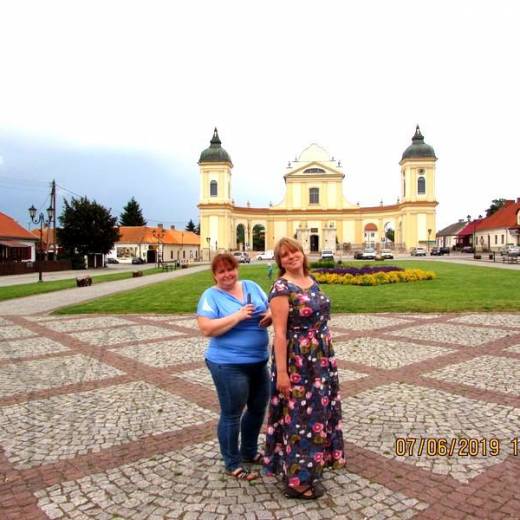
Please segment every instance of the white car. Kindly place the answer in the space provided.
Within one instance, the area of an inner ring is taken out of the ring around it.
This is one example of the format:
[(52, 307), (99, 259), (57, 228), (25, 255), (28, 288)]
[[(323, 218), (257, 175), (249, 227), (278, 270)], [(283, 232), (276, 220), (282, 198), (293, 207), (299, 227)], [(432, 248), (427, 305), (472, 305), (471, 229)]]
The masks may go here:
[(274, 260), (274, 254), (272, 250), (268, 250), (270, 251), (265, 251), (258, 254), (255, 258), (257, 260)]
[(413, 256), (426, 256), (426, 251), (424, 248), (420, 247), (415, 247), (413, 248), (412, 248), (410, 253), (412, 257)]
[(323, 250), (321, 251), (320, 260), (329, 260), (334, 261), (334, 254), (332, 250)]
[(382, 249), (381, 252), (381, 257), (384, 259), (392, 259), (395, 257), (390, 249)]
[(365, 249), (364, 249), (361, 255), (361, 258), (364, 259), (372, 259), (372, 260), (376, 258), (376, 253), (375, 249), (371, 248), (367, 248)]

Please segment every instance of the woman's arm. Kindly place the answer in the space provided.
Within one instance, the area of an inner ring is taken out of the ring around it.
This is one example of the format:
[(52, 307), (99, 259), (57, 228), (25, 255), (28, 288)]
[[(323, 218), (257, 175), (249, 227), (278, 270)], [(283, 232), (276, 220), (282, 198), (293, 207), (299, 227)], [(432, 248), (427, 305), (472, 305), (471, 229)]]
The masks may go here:
[(286, 398), (289, 398), (290, 384), (287, 368), (287, 340), (286, 335), (289, 310), (289, 300), (287, 296), (277, 296), (271, 300), (270, 305), (274, 330), (274, 348), (277, 380), (276, 387), (279, 392), (283, 393)]
[(203, 335), (208, 337), (219, 336), (224, 334), (230, 330), (240, 322), (245, 319), (251, 318), (255, 307), (251, 304), (247, 304), (238, 311), (228, 316), (221, 318), (212, 319), (204, 316), (198, 316), (197, 320), (199, 328)]

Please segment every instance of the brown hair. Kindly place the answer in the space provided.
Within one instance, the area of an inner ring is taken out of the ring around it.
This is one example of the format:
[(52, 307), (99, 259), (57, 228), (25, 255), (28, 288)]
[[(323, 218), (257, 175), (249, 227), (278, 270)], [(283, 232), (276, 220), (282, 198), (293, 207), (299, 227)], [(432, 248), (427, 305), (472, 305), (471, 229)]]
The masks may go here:
[(214, 275), (216, 271), (221, 265), (223, 265), (229, 268), (236, 269), (239, 267), (239, 263), (236, 258), (232, 255), (228, 253), (218, 253), (213, 259), (211, 265), (211, 270)]
[(283, 276), (286, 271), (282, 266), (281, 261), (281, 252), (283, 248), (287, 249), (292, 252), (299, 251), (303, 254), (304, 259), (303, 264), (303, 271), (305, 275), (309, 275), (309, 268), (308, 259), (304, 252), (300, 242), (292, 238), (288, 237), (282, 237), (277, 243), (274, 250), (274, 255), (279, 271), (279, 276)]

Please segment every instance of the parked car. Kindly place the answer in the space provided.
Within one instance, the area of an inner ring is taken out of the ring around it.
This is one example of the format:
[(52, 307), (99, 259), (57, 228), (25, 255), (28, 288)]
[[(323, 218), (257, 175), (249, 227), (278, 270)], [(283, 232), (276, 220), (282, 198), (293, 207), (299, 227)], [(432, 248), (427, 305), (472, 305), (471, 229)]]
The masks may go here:
[(260, 253), (256, 255), (255, 259), (258, 260), (274, 260), (274, 254), (272, 250), (268, 250), (270, 251), (265, 251)]
[(463, 246), (461, 250), (462, 253), (474, 253), (474, 250), (472, 246)]
[(107, 257), (106, 260), (106, 264), (119, 264), (119, 261), (115, 258), (111, 257)]
[(450, 247), (446, 246), (442, 246), (444, 247), (440, 247), (440, 250), (442, 254), (448, 254), (449, 256), (450, 252)]
[(321, 251), (320, 260), (330, 260), (334, 261), (334, 254), (332, 250), (323, 250)]
[(444, 253), (440, 247), (432, 247), (430, 250), (430, 255), (435, 256), (442, 256)]
[(501, 248), (500, 251), (500, 255), (505, 256), (518, 256), (520, 251), (520, 246), (516, 246), (512, 244), (507, 244), (507, 245)]
[(233, 256), (237, 259), (239, 263), (250, 263), (250, 258), (247, 252), (238, 251), (233, 253)]
[(381, 254), (380, 256), (384, 259), (393, 259), (394, 257), (393, 252), (389, 249), (383, 249), (381, 250)]
[(426, 256), (426, 250), (422, 247), (413, 247), (410, 252), (411, 256)]
[(145, 264), (146, 262), (145, 260), (140, 257), (133, 257), (131, 261), (132, 264)]
[(366, 260), (367, 259), (375, 259), (376, 257), (376, 253), (375, 249), (371, 248), (367, 248), (363, 250), (361, 258)]
[(363, 251), (361, 250), (355, 250), (354, 253), (353, 258), (356, 259), (362, 259), (363, 257)]

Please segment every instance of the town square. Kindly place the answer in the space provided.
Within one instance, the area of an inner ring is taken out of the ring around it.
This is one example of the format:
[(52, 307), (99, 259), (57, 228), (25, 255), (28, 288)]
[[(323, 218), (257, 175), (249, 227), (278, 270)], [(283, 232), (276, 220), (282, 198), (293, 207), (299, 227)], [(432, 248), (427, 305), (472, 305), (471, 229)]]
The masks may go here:
[(520, 514), (520, 194), (516, 161), (519, 80), (513, 69), (519, 37), (515, 26), (520, 9), (512, 0), (446, 3), (305, 1), (255, 4), (201, 0), (189, 4), (53, 0), (45, 5), (31, 0), (0, 8), (3, 24), (0, 41), (4, 78), (0, 92), (0, 520), (219, 520), (320, 519), (519, 520)]

